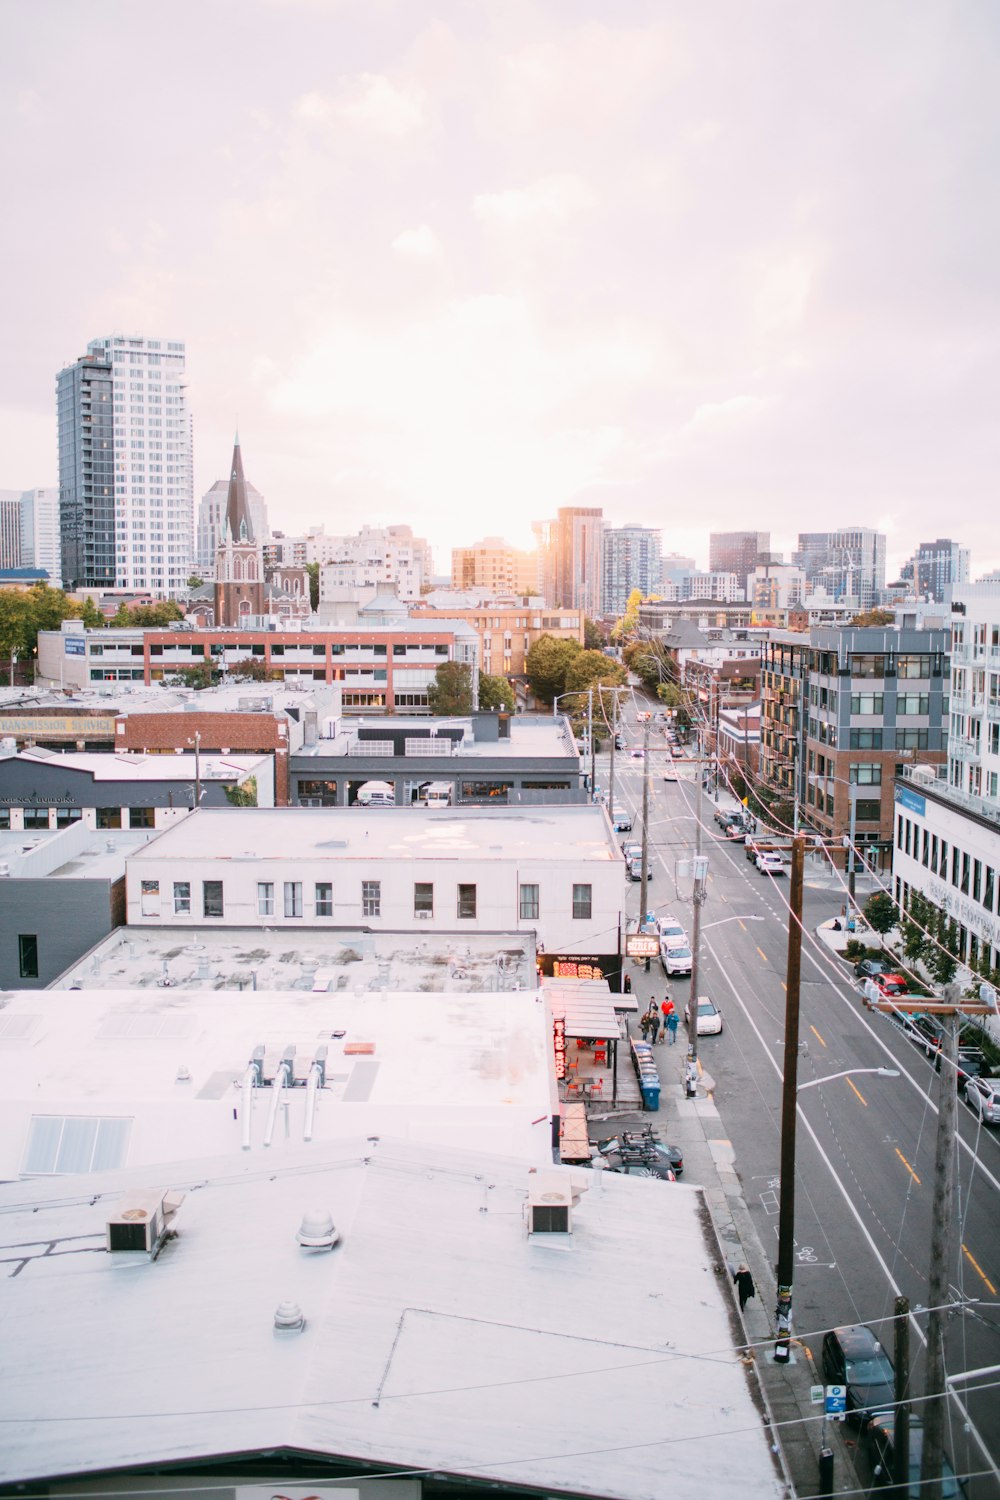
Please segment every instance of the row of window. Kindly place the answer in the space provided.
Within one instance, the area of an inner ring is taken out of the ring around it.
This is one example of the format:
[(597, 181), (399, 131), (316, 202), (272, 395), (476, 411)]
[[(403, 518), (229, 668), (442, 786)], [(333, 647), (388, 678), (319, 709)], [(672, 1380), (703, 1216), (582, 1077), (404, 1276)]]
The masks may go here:
[[(988, 940), (970, 931), (961, 922), (956, 922), (956, 930), (958, 955), (964, 961), (974, 965), (981, 960), (990, 969), (1000, 967), (1000, 948), (991, 946)], [(900, 908), (905, 911), (911, 892), (919, 888), (911, 886), (897, 875), (895, 879), (895, 899)]]
[(1000, 888), (1000, 881), (995, 870), (983, 861), (961, 850), (913, 820), (900, 814), (897, 818), (896, 845), (901, 851), (918, 861), (932, 873), (991, 912), (997, 911), (996, 899)]
[[(204, 918), (224, 918), (224, 893), (222, 880), (201, 881), (201, 911)], [(281, 914), (287, 919), (302, 919), (304, 915), (304, 883), (297, 881), (281, 882)], [(433, 917), (435, 910), (435, 888), (433, 882), (415, 882), (413, 889), (413, 913), (415, 917)], [(362, 916), (375, 919), (382, 915), (382, 883), (378, 880), (362, 880)], [(458, 883), (456, 893), (456, 915), (460, 920), (475, 919), (477, 915), (477, 886), (473, 883)], [(527, 921), (539, 920), (540, 893), (538, 884), (520, 884), (519, 889), (519, 919)], [(333, 882), (316, 882), (313, 886), (313, 916), (332, 918), (334, 914)], [(156, 917), (160, 915), (160, 881), (148, 878), (140, 884), (141, 916)], [(592, 885), (580, 883), (572, 887), (572, 918), (588, 921), (592, 915)], [(257, 882), (257, 916), (273, 917), (278, 914), (276, 882)], [(174, 881), (172, 888), (173, 910), (176, 915), (192, 915), (192, 881)]]

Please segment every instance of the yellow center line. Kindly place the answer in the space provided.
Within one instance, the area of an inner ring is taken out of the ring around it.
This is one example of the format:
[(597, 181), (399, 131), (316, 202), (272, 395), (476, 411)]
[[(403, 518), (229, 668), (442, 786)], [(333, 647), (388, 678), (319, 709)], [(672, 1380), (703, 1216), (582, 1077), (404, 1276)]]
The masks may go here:
[(763, 961), (767, 962), (767, 956), (759, 946), (756, 949)]
[(845, 1080), (845, 1081), (863, 1105), (867, 1108), (867, 1102), (861, 1093), (849, 1078)]
[(810, 1025), (810, 1029), (823, 1047), (827, 1046), (826, 1042), (818, 1031), (814, 1026)]
[(920, 1186), (921, 1180), (910, 1164), (899, 1150), (898, 1148), (895, 1148), (895, 1152), (914, 1180)]
[(962, 1250), (968, 1260), (981, 1278), (991, 1294), (997, 1296), (997, 1289), (985, 1274), (967, 1247), (963, 1242)]
[(786, 982), (782, 981), (781, 982), (781, 986), (783, 990), (787, 993), (787, 986)]
[(742, 919), (737, 919), (742, 931), (747, 931), (746, 927)]

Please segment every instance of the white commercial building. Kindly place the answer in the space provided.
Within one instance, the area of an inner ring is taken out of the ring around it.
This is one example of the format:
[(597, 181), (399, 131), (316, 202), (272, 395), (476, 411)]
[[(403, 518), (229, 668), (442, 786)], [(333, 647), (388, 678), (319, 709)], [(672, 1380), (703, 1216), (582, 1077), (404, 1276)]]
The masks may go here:
[(419, 600), (424, 582), (430, 579), (432, 570), (430, 548), (425, 540), (415, 536), (409, 526), (370, 527), (366, 525), (355, 535), (330, 536), (320, 533), (310, 534), (307, 547), (308, 561), (320, 563), (320, 601), (337, 596), (337, 591), (347, 588), (357, 590), (389, 584), (401, 601)]
[(279, 928), (293, 932), (310, 926), (363, 927), (375, 932), (423, 930), (427, 934), (531, 931), (546, 955), (600, 956), (618, 954), (620, 916), (625, 896), (624, 861), (604, 807), (541, 805), (523, 809), (332, 808), (204, 809), (167, 831), (127, 866), (127, 920), (202, 932), (208, 927)]
[(61, 512), (63, 536), (63, 579), (68, 587), (96, 587), (144, 590), (163, 596), (184, 590), (192, 570), (194, 521), (191, 420), (187, 408), (184, 343), (176, 341), (119, 335), (90, 341), (86, 355), (57, 376)]
[(22, 565), (47, 570), (50, 585), (60, 587), (62, 579), (59, 490), (56, 486), (23, 491), (20, 497), (21, 543)]
[(897, 901), (905, 902), (911, 891), (918, 891), (957, 922), (961, 958), (984, 972), (1000, 967), (1000, 580), (954, 588), (952, 610), (951, 686), (947, 768), (916, 767), (896, 788), (893, 874)]

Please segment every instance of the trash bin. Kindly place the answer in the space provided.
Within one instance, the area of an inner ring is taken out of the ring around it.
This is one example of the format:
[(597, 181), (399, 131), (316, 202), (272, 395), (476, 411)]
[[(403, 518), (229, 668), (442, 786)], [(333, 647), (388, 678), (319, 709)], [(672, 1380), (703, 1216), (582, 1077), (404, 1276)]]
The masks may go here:
[(660, 1082), (658, 1078), (641, 1078), (640, 1083), (644, 1111), (655, 1112), (659, 1111), (660, 1091)]

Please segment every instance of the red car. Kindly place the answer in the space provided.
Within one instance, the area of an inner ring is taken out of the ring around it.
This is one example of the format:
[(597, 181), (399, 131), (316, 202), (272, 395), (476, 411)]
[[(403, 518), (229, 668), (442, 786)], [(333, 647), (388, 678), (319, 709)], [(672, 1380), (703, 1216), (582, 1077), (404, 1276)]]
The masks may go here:
[(873, 976), (873, 981), (883, 995), (888, 998), (902, 995), (907, 993), (909, 987), (906, 979), (900, 973), (886, 973)]

